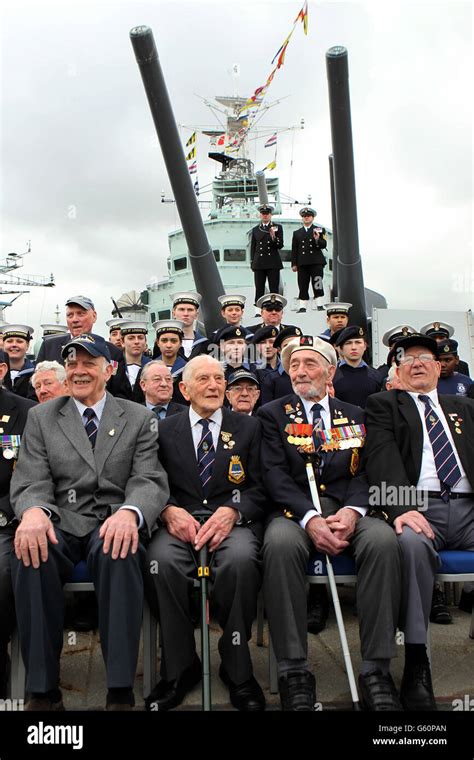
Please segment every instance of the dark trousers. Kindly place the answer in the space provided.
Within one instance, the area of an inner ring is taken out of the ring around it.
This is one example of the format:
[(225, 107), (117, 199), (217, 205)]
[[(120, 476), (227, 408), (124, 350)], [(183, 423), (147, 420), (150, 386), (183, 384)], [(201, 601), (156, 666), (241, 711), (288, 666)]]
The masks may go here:
[(104, 554), (98, 526), (93, 532), (80, 539), (55, 528), (58, 544), (48, 544), (48, 559), (37, 568), (27, 567), (12, 554), (11, 562), (12, 580), (22, 654), (27, 673), (27, 691), (43, 693), (57, 687), (59, 683), (59, 662), (63, 643), (64, 597), (62, 587), (69, 579), (74, 566), (82, 559), (87, 559), (87, 566), (94, 585), (99, 607), (99, 628), (102, 651), (106, 668), (108, 688), (132, 687), (137, 663), (143, 605), (143, 578), (141, 565), (145, 552), (141, 544), (135, 556), (129, 552), (125, 559), (111, 559), (111, 552)]
[[(401, 597), (401, 553), (394, 530), (386, 523), (376, 518), (364, 517), (358, 520), (355, 532), (351, 539), (351, 548), (357, 568), (357, 595), (362, 659), (391, 659), (395, 653), (395, 643), (394, 636), (400, 611)], [(270, 521), (265, 533), (263, 549), (265, 606), (277, 661), (307, 659), (307, 608), (306, 577), (308, 562), (314, 547), (308, 534), (295, 522), (284, 517), (276, 517)], [(329, 500), (321, 499), (323, 514), (328, 515), (336, 510), (327, 507)]]
[(15, 624), (15, 615), (13, 591), (11, 582), (10, 561), (10, 556), (12, 551), (14, 534), (16, 525), (0, 528), (0, 699), (5, 698), (7, 651), (8, 643)]
[(275, 268), (270, 269), (260, 269), (254, 270), (255, 292), (255, 304), (260, 297), (264, 295), (265, 291), (265, 282), (268, 277), (268, 285), (270, 293), (279, 293), (280, 270)]
[[(218, 646), (224, 668), (233, 682), (240, 684), (251, 678), (253, 672), (248, 643), (251, 637), (251, 627), (256, 614), (256, 601), (261, 582), (261, 562), (259, 552), (260, 542), (248, 527), (234, 527), (230, 534), (216, 550), (211, 566), (211, 596), (217, 619), (223, 631)], [(150, 605), (159, 618), (162, 648), (161, 675), (165, 680), (175, 680), (192, 664), (195, 654), (195, 644), (193, 624), (191, 618), (191, 603), (193, 591), (193, 578), (197, 578), (197, 565), (190, 545), (175, 538), (164, 529), (160, 529), (154, 535), (148, 548), (147, 567), (153, 567), (153, 561), (157, 562), (157, 573), (147, 573), (147, 595), (149, 590)]]
[(299, 293), (298, 297), (300, 300), (307, 301), (309, 300), (309, 285), (311, 281), (314, 297), (321, 297), (324, 295), (323, 282), (323, 268), (318, 264), (313, 264), (311, 265), (298, 265), (297, 278), (298, 279)]

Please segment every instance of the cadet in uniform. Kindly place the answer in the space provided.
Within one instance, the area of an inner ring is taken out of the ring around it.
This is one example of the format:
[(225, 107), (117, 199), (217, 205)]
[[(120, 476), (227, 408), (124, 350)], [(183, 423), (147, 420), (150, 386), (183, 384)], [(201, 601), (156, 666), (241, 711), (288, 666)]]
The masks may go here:
[[(425, 325), (420, 329), (420, 334), (422, 334), (435, 339), (437, 343), (450, 338), (454, 335), (454, 328), (449, 324), (441, 322), (432, 322)], [(460, 359), (459, 358), (458, 369), (460, 373), (470, 376), (469, 368), (467, 363)]]
[(106, 324), (109, 328), (109, 342), (117, 347), (122, 350), (123, 348), (123, 343), (121, 329), (121, 324), (127, 321), (129, 321), (124, 318), (117, 317), (107, 321)]
[[(183, 353), (185, 358), (190, 358), (193, 350), (202, 343), (206, 342), (206, 337), (193, 328), (197, 319), (202, 298), (200, 294), (196, 292), (180, 292), (173, 295), (173, 301), (172, 316), (174, 320), (182, 321), (184, 336), (182, 342)], [(153, 358), (158, 358), (154, 353)]]
[(3, 327), (3, 347), (9, 357), (11, 385), (11, 390), (16, 394), (25, 398), (35, 398), (33, 389), (30, 382), (35, 368), (34, 363), (26, 357), (27, 353), (33, 333), (33, 328), (26, 325), (21, 325), (17, 324), (13, 325), (10, 324)]
[(349, 316), (349, 310), (352, 305), (351, 303), (337, 302), (334, 302), (323, 305), (326, 311), (326, 319), (328, 326), (326, 330), (321, 335), (322, 338), (329, 337), (339, 330), (348, 326)]
[(131, 399), (139, 403), (143, 403), (144, 397), (140, 382), (142, 369), (147, 363), (151, 361), (150, 357), (146, 355), (147, 347), (147, 333), (148, 335), (147, 323), (138, 321), (134, 322), (130, 321), (126, 321), (121, 324), (121, 330), (126, 366), (127, 376), (132, 390)]
[(178, 320), (160, 320), (153, 323), (153, 327), (156, 331), (156, 340), (157, 358), (160, 358), (170, 370), (173, 379), (174, 387), (172, 399), (176, 402), (184, 404), (186, 403), (179, 389), (179, 383), (184, 368), (187, 362), (182, 345), (184, 334), (184, 327), (182, 322)]
[[(261, 406), (276, 399), (292, 393), (292, 388), (291, 381), (283, 366), (280, 359), (276, 369), (266, 374), (261, 387)], [(300, 328), (295, 326), (289, 326), (280, 331), (274, 341), (273, 345), (279, 352), (280, 357), (283, 349), (288, 342), (293, 338), (301, 336), (302, 332)]]
[(228, 380), (230, 375), (238, 369), (243, 368), (249, 371), (255, 372), (255, 364), (248, 361), (247, 352), (247, 339), (242, 327), (234, 326), (227, 326), (220, 330), (216, 338), (216, 342), (219, 346), (219, 357), (214, 357), (219, 359), (224, 368), (224, 373), (226, 381)]
[(327, 262), (322, 252), (328, 245), (325, 236), (326, 230), (313, 224), (316, 213), (314, 209), (307, 207), (299, 211), (303, 221), (303, 227), (293, 233), (291, 258), (292, 270), (298, 274), (298, 281), (300, 306), (298, 313), (306, 312), (309, 296), (309, 285), (311, 281), (318, 310), (323, 310), (322, 300), (324, 295), (323, 282), (323, 270)]
[(250, 250), (251, 268), (254, 273), (255, 289), (255, 305), (265, 292), (265, 284), (267, 279), (270, 292), (279, 292), (280, 271), (283, 267), (279, 251), (284, 246), (283, 235), (283, 229), (281, 225), (273, 223), (271, 218), (274, 208), (265, 204), (259, 207), (261, 223), (252, 229)]
[(468, 376), (456, 371), (459, 365), (458, 348), (458, 342), (452, 339), (447, 339), (438, 343), (439, 360), (441, 365), (441, 372), (437, 387), (438, 394), (450, 394), (463, 396), (467, 396), (470, 387), (474, 381)]
[(358, 326), (351, 326), (343, 329), (331, 341), (339, 349), (340, 357), (335, 375), (333, 380), (333, 384), (336, 398), (364, 408), (369, 395), (381, 390), (381, 381), (378, 371), (368, 365), (362, 358), (367, 348), (366, 336), (363, 329)]

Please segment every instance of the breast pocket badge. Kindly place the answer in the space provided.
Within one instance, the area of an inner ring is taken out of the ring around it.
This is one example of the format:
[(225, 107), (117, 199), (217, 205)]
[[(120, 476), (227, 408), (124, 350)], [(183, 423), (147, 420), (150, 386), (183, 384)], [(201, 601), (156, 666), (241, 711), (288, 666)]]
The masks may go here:
[(228, 476), (229, 481), (233, 483), (238, 484), (242, 483), (245, 479), (245, 474), (244, 469), (239, 456), (235, 455), (231, 456), (229, 465)]

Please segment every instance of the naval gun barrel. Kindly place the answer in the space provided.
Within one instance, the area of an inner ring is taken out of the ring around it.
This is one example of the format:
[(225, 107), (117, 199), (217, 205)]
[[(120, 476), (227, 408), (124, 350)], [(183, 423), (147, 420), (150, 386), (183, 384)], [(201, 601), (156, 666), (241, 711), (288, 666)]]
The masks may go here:
[(350, 103), (348, 61), (348, 52), (343, 46), (334, 46), (327, 51), (326, 56), (331, 126), (337, 237), (337, 285), (339, 301), (352, 303), (350, 314), (352, 324), (361, 325), (367, 332), (367, 318), (362, 265), (359, 250), (355, 179)]
[(261, 205), (268, 204), (268, 196), (264, 171), (260, 170), (255, 173), (259, 199)]
[(139, 67), (176, 203), (187, 245), (196, 289), (202, 296), (201, 311), (208, 336), (223, 324), (218, 297), (224, 294), (224, 289), (214, 256), (207, 237), (181, 143), (152, 31), (148, 26), (136, 26), (130, 32), (130, 38)]

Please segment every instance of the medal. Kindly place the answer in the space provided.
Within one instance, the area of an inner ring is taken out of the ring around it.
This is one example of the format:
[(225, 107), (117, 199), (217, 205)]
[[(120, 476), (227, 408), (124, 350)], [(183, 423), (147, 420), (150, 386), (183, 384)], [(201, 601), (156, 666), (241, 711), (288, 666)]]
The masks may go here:
[(13, 450), (8, 448), (3, 450), (3, 457), (8, 460), (9, 460), (15, 457)]

